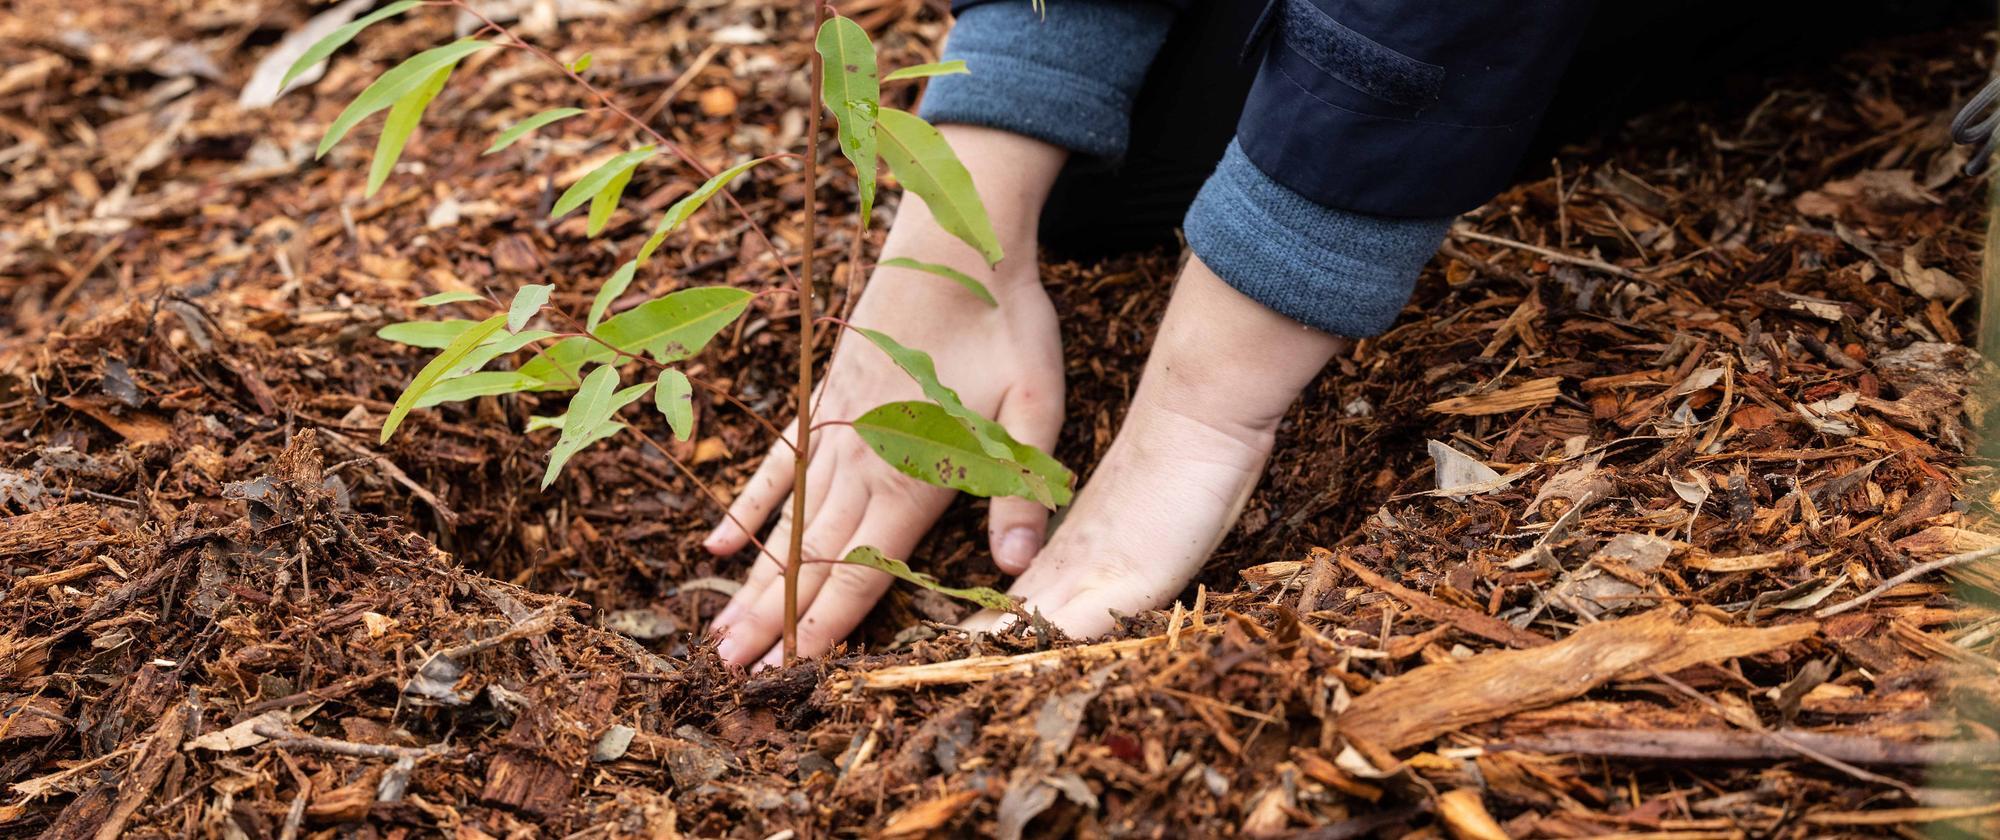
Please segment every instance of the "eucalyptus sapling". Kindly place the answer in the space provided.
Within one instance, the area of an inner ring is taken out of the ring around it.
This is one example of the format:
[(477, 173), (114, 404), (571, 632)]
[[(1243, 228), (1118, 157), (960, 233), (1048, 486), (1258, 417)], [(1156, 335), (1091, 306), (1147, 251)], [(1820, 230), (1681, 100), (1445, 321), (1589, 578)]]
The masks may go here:
[[(382, 327), (381, 338), (438, 351), (404, 389), (381, 426), (385, 444), (416, 410), (455, 401), (517, 393), (573, 392), (562, 415), (531, 417), (526, 431), (557, 430), (541, 486), (552, 484), (575, 454), (603, 441), (635, 438), (668, 460), (682, 476), (727, 513), (721, 497), (665, 446), (619, 417), (632, 403), (650, 402), (678, 441), (694, 434), (693, 399), (700, 390), (749, 411), (729, 390), (679, 369), (762, 296), (730, 286), (689, 287), (614, 313), (617, 304), (669, 237), (719, 194), (772, 252), (779, 251), (762, 225), (729, 192), (730, 184), (759, 167), (797, 156), (804, 166), (805, 243), (796, 274), (784, 265), (798, 309), (796, 424), (789, 438), (769, 420), (750, 412), (756, 423), (798, 454), (811, 451), (814, 425), (815, 330), (825, 325), (857, 335), (883, 352), (917, 383), (925, 399), (879, 405), (847, 423), (879, 457), (901, 473), (934, 485), (982, 496), (1018, 496), (1054, 508), (1068, 503), (1075, 476), (1052, 457), (1015, 439), (1004, 427), (968, 408), (938, 377), (930, 356), (883, 333), (815, 312), (822, 114), (832, 113), (839, 151), (856, 172), (858, 210), (850, 276), (859, 277), (881, 163), (927, 206), (941, 227), (972, 247), (990, 266), (1002, 259), (1001, 247), (968, 172), (939, 132), (915, 114), (881, 106), (881, 85), (971, 71), (962, 60), (920, 65), (879, 74), (876, 49), (864, 29), (826, 4), (816, 4), (810, 69), (814, 93), (803, 155), (778, 151), (713, 171), (583, 77), (592, 54), (565, 63), (459, 0), (400, 0), (340, 28), (308, 49), (286, 75), (284, 83), (330, 56), (374, 24), (425, 6), (459, 10), (483, 25), (474, 35), (417, 53), (376, 78), (329, 125), (317, 151), (322, 157), (363, 121), (387, 110), (365, 184), (371, 196), (386, 182), (412, 133), (462, 61), (489, 49), (517, 50), (558, 69), (588, 97), (584, 103), (551, 107), (498, 132), (484, 153), (500, 153), (547, 127), (581, 115), (613, 115), (645, 141), (607, 159), (570, 186), (554, 203), (552, 218), (586, 208), (586, 237), (602, 234), (640, 169), (669, 156), (706, 180), (663, 212), (650, 234), (596, 291), (581, 320), (553, 305), (553, 285), (525, 285), (505, 297), (455, 290), (419, 299), (420, 307), (468, 307), (484, 317), (403, 322)], [(832, 561), (867, 566), (915, 584), (994, 609), (1013, 609), (1013, 599), (987, 588), (950, 588), (869, 546), (839, 558), (803, 557), (803, 528), (793, 528), (782, 558), (752, 536), (760, 560), (780, 563), (784, 574), (783, 651), (787, 661), (796, 655), (798, 570), (803, 562)], [(995, 306), (994, 296), (976, 279), (948, 266), (897, 258), (879, 264), (930, 273)], [(792, 497), (794, 521), (805, 521), (808, 458), (796, 457)]]

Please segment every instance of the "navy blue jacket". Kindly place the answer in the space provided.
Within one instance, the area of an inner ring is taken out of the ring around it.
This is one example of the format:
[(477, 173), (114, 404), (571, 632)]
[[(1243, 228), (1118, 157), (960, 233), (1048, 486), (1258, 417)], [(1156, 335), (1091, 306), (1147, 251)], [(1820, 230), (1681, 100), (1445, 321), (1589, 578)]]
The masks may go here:
[[(1245, 51), (1245, 60), (1261, 62), (1237, 128), (1237, 141), (1252, 162), (1275, 181), (1320, 204), (1349, 211), (1396, 217), (1449, 217), (1483, 204), (1509, 182), (1588, 19), (1595, 0), (1265, 0), (1267, 6)], [(1152, 0), (1180, 10), (1198, 2), (1254, 2), (1258, 0)], [(990, 2), (1022, 2), (1026, 0), (954, 0), (955, 10)]]

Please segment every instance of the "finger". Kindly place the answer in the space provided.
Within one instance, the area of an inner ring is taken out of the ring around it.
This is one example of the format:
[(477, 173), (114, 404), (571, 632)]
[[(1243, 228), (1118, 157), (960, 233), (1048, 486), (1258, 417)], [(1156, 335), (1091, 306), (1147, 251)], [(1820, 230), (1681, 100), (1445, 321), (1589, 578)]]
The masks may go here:
[(752, 564), (744, 582), (731, 596), (727, 604), (710, 620), (709, 629), (710, 634), (723, 634), (773, 580), (780, 576), (782, 561), (774, 562), (761, 551)]
[[(819, 587), (812, 604), (801, 617), (798, 628), (798, 655), (803, 658), (821, 655), (850, 634), (873, 607), (887, 589), (891, 579), (887, 574), (865, 567), (848, 564), (833, 565)], [(774, 648), (762, 658), (765, 666), (782, 664), (783, 650)]]
[[(784, 613), (784, 588), (781, 575), (775, 574), (733, 619), (717, 652), (731, 664), (742, 666), (755, 662), (782, 637)], [(865, 514), (867, 497), (863, 491), (829, 500), (812, 520), (802, 537), (802, 551), (807, 561), (822, 559), (845, 544)], [(807, 562), (800, 567), (798, 598), (802, 611), (827, 575), (827, 564)], [(788, 545), (772, 543), (772, 551), (788, 553)]]
[[(1007, 574), (1018, 575), (1024, 572), (1045, 543), (1049, 516), (1049, 510), (1033, 500), (1007, 497), (992, 499), (989, 510), (989, 542), (996, 565)], [(1053, 449), (1062, 423), (1063, 398), (1060, 389), (1050, 392), (1020, 389), (1008, 392), (995, 419), (1019, 440), (1047, 451)]]
[[(847, 564), (834, 565), (815, 590), (809, 606), (802, 613), (798, 630), (799, 656), (815, 656), (825, 652), (853, 631), (891, 584), (888, 575), (869, 568)], [(870, 545), (890, 557), (906, 558), (935, 517), (935, 512), (895, 496), (877, 496), (852, 534), (843, 552)], [(763, 665), (782, 664), (782, 650), (773, 650), (764, 657)], [(801, 602), (807, 602), (802, 591)]]
[(763, 461), (728, 509), (727, 514), (705, 539), (703, 545), (712, 554), (724, 556), (736, 553), (751, 541), (752, 530), (761, 527), (773, 511), (790, 493), (795, 464), (795, 454), (789, 446), (781, 442), (773, 445)]

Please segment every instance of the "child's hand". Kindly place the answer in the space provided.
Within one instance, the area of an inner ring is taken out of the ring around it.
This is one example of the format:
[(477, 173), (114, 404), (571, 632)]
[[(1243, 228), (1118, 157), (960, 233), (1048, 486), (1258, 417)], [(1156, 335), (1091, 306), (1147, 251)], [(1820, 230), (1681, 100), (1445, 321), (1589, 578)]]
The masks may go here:
[[(971, 249), (937, 227), (919, 198), (906, 194), (899, 219), (884, 244), (883, 259), (901, 256), (957, 267), (985, 283), (1000, 304), (995, 308), (947, 280), (908, 269), (880, 268), (871, 279), (851, 318), (853, 324), (882, 330), (902, 344), (931, 354), (942, 382), (956, 391), (967, 406), (1003, 424), (1019, 441), (1050, 450), (1063, 420), (1063, 363), (1055, 310), (1040, 285), (1033, 234), (1043, 195), (1061, 164), (1061, 151), (1013, 135), (949, 125), (946, 134), (974, 174), (1008, 254), (997, 270), (983, 270)], [(814, 415), (802, 565), (799, 583), (798, 654), (820, 654), (851, 633), (889, 585), (889, 576), (867, 568), (828, 562), (864, 544), (905, 560), (954, 495), (900, 474), (874, 454), (850, 427), (822, 423), (850, 420), (883, 403), (923, 398), (917, 385), (881, 351), (859, 336), (846, 336), (822, 379), (824, 395)], [(750, 532), (777, 510), (781, 515), (741, 590), (711, 623), (723, 659), (738, 665), (779, 663), (783, 613), (782, 565), (789, 553), (794, 456), (790, 446), (777, 442), (704, 545), (716, 555), (733, 554), (750, 544)], [(1036, 503), (1019, 499), (993, 500), (991, 533), (995, 557), (1003, 570), (1018, 575), (1042, 545), (1048, 513)], [(794, 420), (780, 426), (792, 435)]]

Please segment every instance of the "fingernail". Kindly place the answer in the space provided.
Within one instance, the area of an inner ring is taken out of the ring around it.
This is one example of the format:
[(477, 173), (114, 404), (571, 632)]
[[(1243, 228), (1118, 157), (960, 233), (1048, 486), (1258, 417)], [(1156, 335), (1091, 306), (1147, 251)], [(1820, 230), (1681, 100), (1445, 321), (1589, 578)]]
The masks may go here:
[(1016, 527), (1006, 532), (995, 547), (995, 560), (1008, 569), (1021, 569), (1027, 566), (1041, 547), (1040, 537), (1033, 529), (1025, 527)]

